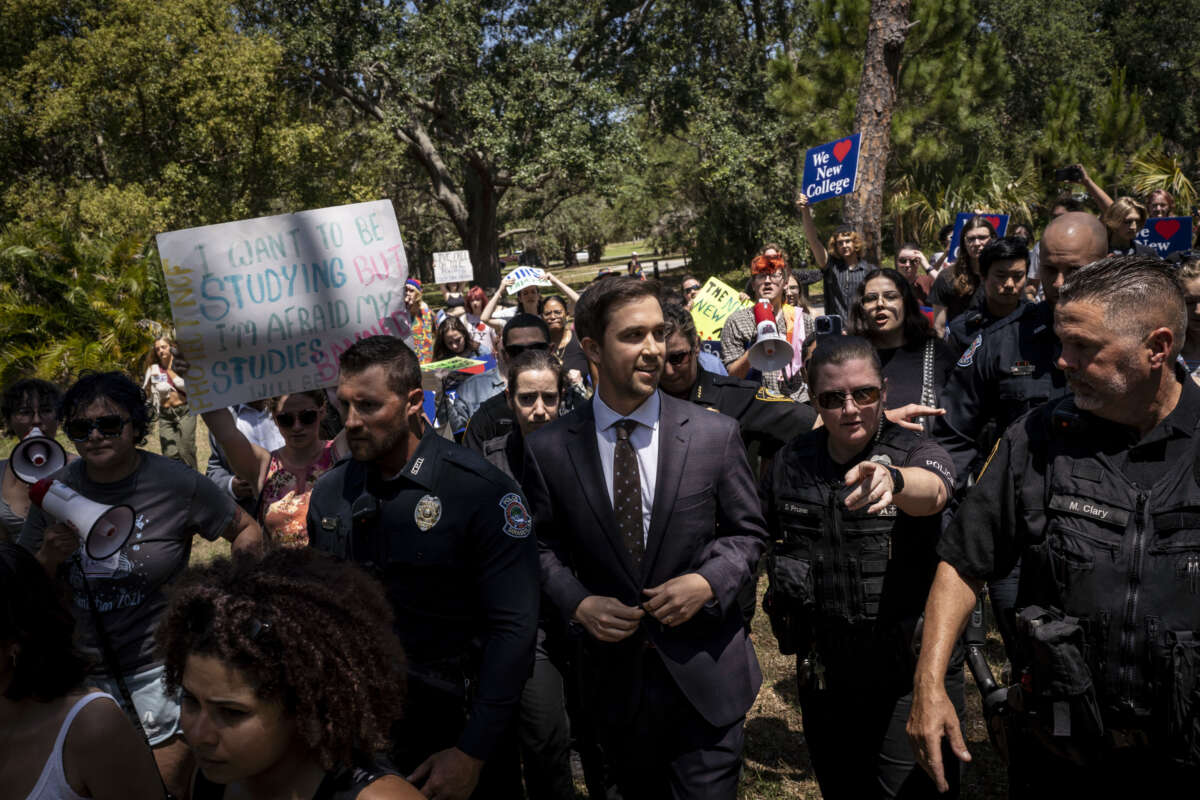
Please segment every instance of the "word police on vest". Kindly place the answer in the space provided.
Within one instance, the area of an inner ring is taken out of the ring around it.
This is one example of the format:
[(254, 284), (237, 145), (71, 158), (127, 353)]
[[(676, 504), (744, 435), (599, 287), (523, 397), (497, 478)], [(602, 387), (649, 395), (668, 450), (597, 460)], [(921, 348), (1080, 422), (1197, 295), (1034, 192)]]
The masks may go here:
[(9, 465), (18, 479), (28, 484), (33, 484), (55, 473), (67, 463), (64, 448), (53, 439), (44, 435), (41, 429), (34, 427), (14, 449), (10, 457)]
[(778, 332), (773, 309), (769, 301), (764, 299), (754, 306), (754, 314), (757, 327), (757, 340), (749, 352), (749, 361), (754, 368), (764, 372), (779, 370), (792, 361), (793, 350), (789, 342)]
[(83, 497), (66, 485), (57, 480), (41, 479), (30, 488), (30, 498), (33, 503), (55, 519), (66, 523), (75, 529), (88, 556), (95, 560), (104, 560), (118, 552), (133, 532), (135, 513), (129, 505), (106, 506)]

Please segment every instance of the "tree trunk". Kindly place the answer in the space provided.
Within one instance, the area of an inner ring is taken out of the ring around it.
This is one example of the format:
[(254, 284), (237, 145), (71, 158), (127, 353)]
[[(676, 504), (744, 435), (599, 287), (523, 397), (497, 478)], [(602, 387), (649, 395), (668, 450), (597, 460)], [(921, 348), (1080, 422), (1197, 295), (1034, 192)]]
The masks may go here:
[(878, 265), (881, 261), (880, 246), (883, 198), (890, 147), (890, 124), (895, 103), (901, 57), (908, 29), (911, 0), (871, 0), (870, 22), (855, 117), (855, 130), (861, 133), (858, 180), (856, 191), (845, 199), (843, 213), (845, 220), (862, 233), (866, 243), (866, 259)]
[(482, 286), (497, 287), (500, 282), (499, 235), (497, 224), (498, 205), (504, 190), (495, 186), (488, 175), (480, 175), (475, 170), (468, 168), (464, 190), (468, 207), (466, 231), (462, 236), (465, 248), (469, 250), (474, 272), (475, 282)]

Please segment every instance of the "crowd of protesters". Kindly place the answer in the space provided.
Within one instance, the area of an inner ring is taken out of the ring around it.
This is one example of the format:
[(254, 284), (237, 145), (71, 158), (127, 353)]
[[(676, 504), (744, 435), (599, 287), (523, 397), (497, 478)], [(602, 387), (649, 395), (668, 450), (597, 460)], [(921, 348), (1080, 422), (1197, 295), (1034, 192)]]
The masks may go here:
[[(988, 213), (976, 212), (960, 228), (958, 252), (950, 252), (950, 229), (937, 231), (937, 253), (904, 241), (886, 267), (868, 263), (863, 234), (843, 224), (822, 240), (806, 197), (796, 202), (813, 268), (766, 242), (745, 269), (747, 307), (728, 315), (718, 341), (701, 342), (689, 311), (704, 282), (693, 275), (648, 281), (635, 255), (624, 275), (605, 271), (580, 292), (547, 270), (541, 287), (443, 285), (440, 308), (416, 277), (404, 286), (411, 338), (369, 337), (341, 354), (338, 385), (203, 413), (213, 451), (204, 475), (196, 471), (195, 415), (189, 410), (186, 355), (165, 335), (151, 343), (141, 384), (121, 373), (86, 373), (66, 389), (26, 378), (4, 389), (0, 413), (11, 437), (66, 435), (77, 450), (54, 477), (91, 501), (132, 507), (135, 534), (111, 557), (93, 559), (74, 526), (44, 512), (9, 463), (0, 461), (0, 753), (0, 786), (17, 798), (532, 798), (613, 797), (736, 797), (747, 713), (763, 679), (749, 637), (762, 561), (769, 578), (764, 607), (780, 652), (796, 656), (798, 698), (815, 776), (825, 797), (932, 797), (960, 791), (953, 731), (941, 759), (909, 746), (904, 727), (923, 713), (913, 681), (922, 616), (939, 561), (938, 537), (1009, 422), (1068, 391), (1059, 371), (1053, 306), (1072, 272), (1116, 256), (1143, 270), (1157, 255), (1134, 240), (1147, 219), (1174, 211), (1170, 194), (1110, 198), (1079, 168), (1098, 215), (1070, 196), (1054, 200), (1040, 240), (1030, 219), (1000, 236)], [(1184, 252), (1170, 268), (1187, 309), (1186, 337), (1176, 347), (1179, 369), (1200, 376), (1200, 261)], [(936, 676), (951, 727), (964, 715), (963, 660), (956, 653)], [(758, 362), (760, 303), (792, 355), (781, 368)], [(457, 357), (485, 363), (483, 372), (439, 371), (434, 414), (426, 413), (422, 368)], [(1018, 567), (992, 591), (999, 627), (1011, 649)], [(189, 567), (193, 536), (228, 540), (232, 556)], [(156, 421), (161, 455), (143, 449)], [(821, 284), (821, 315), (808, 293)]]

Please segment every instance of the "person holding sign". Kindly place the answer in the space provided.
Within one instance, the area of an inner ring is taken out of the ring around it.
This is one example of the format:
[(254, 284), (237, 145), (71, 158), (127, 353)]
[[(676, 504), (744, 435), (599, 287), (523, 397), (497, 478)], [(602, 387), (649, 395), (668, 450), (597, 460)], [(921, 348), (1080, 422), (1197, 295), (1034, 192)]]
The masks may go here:
[(320, 427), (326, 412), (326, 398), (323, 389), (277, 397), (271, 403), (274, 420), (286, 443), (279, 450), (269, 451), (249, 441), (237, 425), (229, 409), (218, 409), (202, 414), (207, 426), (224, 453), (236, 476), (250, 485), (259, 499), (257, 518), (273, 544), (285, 547), (305, 547), (308, 543), (306, 516), (310, 495), (315, 481), (349, 453), (344, 432), (331, 441), (320, 438)]
[(1135, 241), (1138, 233), (1145, 225), (1147, 218), (1146, 207), (1135, 199), (1126, 195), (1116, 198), (1103, 212), (1100, 217), (1108, 231), (1109, 255), (1136, 255), (1154, 258), (1158, 257), (1158, 253), (1152, 249)]
[(154, 340), (152, 353), (147, 358), (148, 363), (143, 383), (143, 388), (153, 403), (158, 416), (158, 430), (162, 455), (180, 461), (193, 469), (197, 468), (195, 437), (196, 431), (196, 418), (189, 413), (184, 378), (174, 371), (174, 354), (171, 342), (165, 336)]
[(945, 336), (948, 323), (983, 298), (976, 296), (983, 279), (978, 257), (985, 246), (997, 237), (995, 227), (983, 214), (977, 214), (966, 221), (962, 227), (960, 253), (950, 255), (953, 259), (934, 282), (927, 299), (934, 309), (934, 331), (940, 338)]
[[(541, 286), (552, 286), (560, 291), (567, 300), (568, 311), (572, 311), (580, 295), (551, 271), (534, 268), (519, 268), (503, 278), (499, 287), (481, 316), (484, 322), (490, 324), (498, 330), (502, 330), (506, 321), (518, 313), (538, 315), (541, 297)], [(501, 300), (514, 285), (518, 286), (516, 293), (518, 302), (515, 308), (496, 311), (497, 306)]]
[(814, 221), (808, 199), (803, 193), (797, 196), (796, 204), (801, 214), (806, 239), (818, 269), (823, 273), (823, 302), (825, 315), (837, 315), (846, 320), (854, 304), (858, 288), (868, 272), (877, 268), (862, 259), (865, 249), (865, 242), (860, 234), (849, 225), (839, 225), (826, 244), (822, 243)]

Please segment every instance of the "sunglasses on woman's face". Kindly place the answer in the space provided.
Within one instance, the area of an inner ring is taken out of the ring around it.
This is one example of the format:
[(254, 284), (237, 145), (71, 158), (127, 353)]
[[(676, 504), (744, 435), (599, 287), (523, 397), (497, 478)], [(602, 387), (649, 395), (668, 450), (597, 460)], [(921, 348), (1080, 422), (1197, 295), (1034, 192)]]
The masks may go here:
[(692, 294), (698, 292), (701, 288), (701, 284), (692, 284), (694, 285), (684, 286), (682, 291), (686, 294)]
[(833, 390), (818, 393), (817, 398), (818, 403), (823, 409), (832, 410), (843, 408), (847, 397), (851, 398), (856, 406), (861, 407), (875, 404), (879, 401), (881, 393), (881, 387), (869, 386), (854, 389), (848, 392)]
[(78, 418), (68, 421), (64, 427), (65, 433), (70, 440), (77, 442), (82, 442), (88, 439), (92, 430), (98, 431), (103, 438), (115, 438), (120, 436), (125, 424), (130, 422), (131, 419), (114, 414), (91, 418)]
[(297, 418), (303, 426), (308, 426), (313, 424), (318, 420), (319, 413), (317, 409), (307, 409), (295, 414), (288, 412), (278, 413), (275, 417), (278, 426), (284, 428), (292, 428)]

